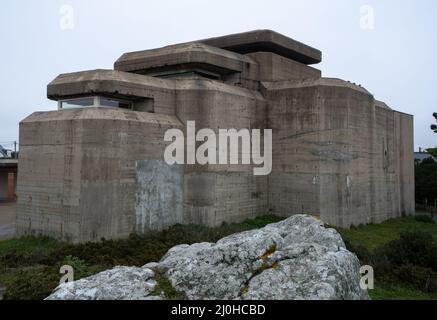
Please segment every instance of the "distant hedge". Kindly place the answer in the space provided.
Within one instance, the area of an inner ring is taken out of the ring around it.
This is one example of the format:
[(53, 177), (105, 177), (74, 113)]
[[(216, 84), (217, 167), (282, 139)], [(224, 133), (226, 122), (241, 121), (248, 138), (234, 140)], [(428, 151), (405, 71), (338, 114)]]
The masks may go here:
[(433, 159), (428, 159), (423, 161), (415, 166), (415, 182), (416, 186), (415, 189), (416, 203), (423, 205), (427, 199), (428, 201), (428, 205), (433, 205), (435, 199), (437, 201), (437, 164)]

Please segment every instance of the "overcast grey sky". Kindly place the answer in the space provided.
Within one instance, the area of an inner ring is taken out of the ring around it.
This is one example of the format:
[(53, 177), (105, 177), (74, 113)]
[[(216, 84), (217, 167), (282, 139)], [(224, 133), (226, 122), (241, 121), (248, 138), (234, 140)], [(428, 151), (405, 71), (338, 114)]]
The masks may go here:
[[(1, 46), (0, 55), (1, 67), (0, 80), (2, 100), (0, 108), (0, 144), (18, 139), (18, 122), (33, 112), (56, 109), (56, 103), (46, 99), (46, 85), (60, 73), (100, 68), (113, 68), (113, 63), (123, 52), (153, 48), (175, 43), (257, 29), (272, 29), (323, 51), (323, 62), (317, 66), (326, 77), (337, 77), (363, 85), (379, 99), (385, 101), (391, 108), (415, 115), (415, 147), (429, 147), (437, 145), (437, 136), (429, 128), (433, 121), (432, 113), (437, 111), (436, 79), (437, 63), (437, 1), (433, 0), (361, 0), (251, 1), (161, 0), (157, 1), (115, 0), (48, 0), (44, 1), (2, 0), (0, 19)], [(374, 29), (363, 29), (361, 23), (365, 14), (359, 11), (365, 4), (374, 10)], [(74, 11), (73, 29), (63, 29), (66, 14), (60, 10), (68, 4)]]

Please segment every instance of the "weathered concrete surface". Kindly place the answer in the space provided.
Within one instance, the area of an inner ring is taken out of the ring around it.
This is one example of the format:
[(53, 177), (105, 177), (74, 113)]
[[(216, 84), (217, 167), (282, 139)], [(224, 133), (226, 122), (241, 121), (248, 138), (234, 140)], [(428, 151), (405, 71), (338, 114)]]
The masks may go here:
[(135, 206), (136, 222), (136, 232), (143, 233), (153, 230), (162, 230), (176, 224), (181, 224), (184, 222), (183, 215), (184, 193), (183, 195), (184, 185), (184, 169), (182, 165), (178, 165), (170, 166), (162, 160), (142, 160), (136, 162), (136, 202)]
[(103, 238), (116, 238), (125, 237), (136, 230), (136, 196), (138, 187), (136, 177), (137, 161), (161, 159), (166, 145), (163, 139), (165, 131), (170, 128), (182, 128), (180, 121), (175, 116), (117, 109), (97, 108), (73, 109), (51, 112), (35, 113), (22, 122), (20, 128), (21, 145), (18, 178), (17, 231), (19, 235), (30, 234), (46, 234), (60, 239), (72, 241), (95, 241)]
[(190, 69), (199, 70), (206, 70), (219, 75), (224, 75), (232, 73), (244, 73), (248, 69), (252, 69), (252, 78), (256, 79), (256, 64), (250, 57), (200, 43), (190, 43), (163, 47), (163, 48), (127, 53), (123, 54), (114, 64), (114, 69), (122, 71), (144, 74), (158, 74), (162, 72), (175, 71), (181, 70), (186, 71)]
[(319, 79), (321, 76), (321, 71), (296, 61), (288, 59), (277, 54), (268, 52), (256, 52), (247, 54), (256, 61), (259, 63), (259, 81), (281, 81), (292, 80), (315, 79)]
[(133, 299), (158, 298), (150, 295), (152, 289), (157, 289), (153, 276), (153, 271), (167, 277), (173, 287), (191, 300), (207, 299), (224, 300), (364, 300), (369, 298), (366, 290), (360, 289), (360, 265), (357, 257), (346, 249), (340, 235), (333, 229), (326, 229), (321, 222), (309, 216), (297, 215), (281, 222), (269, 225), (261, 229), (231, 235), (220, 240), (216, 243), (198, 243), (190, 245), (178, 245), (169, 250), (158, 263), (149, 263), (141, 268), (115, 268), (83, 280), (61, 285), (48, 299), (58, 300), (69, 299)]
[[(55, 100), (97, 95), (130, 100), (134, 111), (112, 109), (66, 110), (33, 114), (22, 122), (20, 130), (21, 154), (19, 173), (17, 227), (20, 234), (42, 233), (73, 241), (81, 241), (123, 237), (132, 232), (164, 228), (173, 223), (193, 223), (215, 226), (225, 222), (237, 222), (270, 212), (283, 216), (306, 213), (321, 217), (325, 222), (342, 227), (385, 220), (414, 213), (413, 121), (411, 116), (394, 111), (383, 102), (376, 100), (368, 90), (346, 81), (321, 77), (321, 71), (307, 65), (322, 61), (320, 51), (269, 30), (257, 30), (251, 32), (209, 39), (156, 49), (124, 54), (116, 63), (117, 70), (97, 70), (61, 75), (48, 85), (48, 97)], [(268, 176), (253, 176), (253, 165), (186, 165), (182, 170), (161, 166), (165, 149), (164, 134), (168, 128), (184, 128), (187, 121), (196, 121), (196, 129), (209, 128), (216, 133), (221, 129), (273, 129), (273, 172)], [(137, 171), (143, 161), (152, 161), (157, 165), (148, 172)], [(145, 184), (153, 172), (158, 172), (153, 183)]]
[[(185, 195), (184, 218), (185, 223), (205, 224), (211, 226), (216, 226), (226, 222), (237, 222), (265, 214), (267, 210), (267, 176), (254, 177), (252, 165), (191, 165), (186, 167), (185, 174)], [(242, 88), (228, 85), (211, 80), (177, 80), (176, 115), (184, 123), (195, 118), (197, 128), (212, 128), (217, 134), (219, 129), (234, 128), (238, 130), (245, 128), (265, 129), (266, 101), (260, 93)]]
[(318, 215), (327, 223), (348, 228), (354, 224), (378, 223), (388, 219), (410, 214), (414, 214), (414, 178), (412, 117), (377, 106), (372, 95), (364, 88), (336, 79), (325, 79), (290, 82), (264, 83), (268, 99), (273, 102), (269, 114), (269, 119), (275, 135), (273, 150), (275, 156), (269, 188), (270, 207), (277, 214), (287, 215), (298, 212)]
[(13, 238), (15, 234), (16, 207), (15, 203), (0, 203), (0, 240), (4, 240)]

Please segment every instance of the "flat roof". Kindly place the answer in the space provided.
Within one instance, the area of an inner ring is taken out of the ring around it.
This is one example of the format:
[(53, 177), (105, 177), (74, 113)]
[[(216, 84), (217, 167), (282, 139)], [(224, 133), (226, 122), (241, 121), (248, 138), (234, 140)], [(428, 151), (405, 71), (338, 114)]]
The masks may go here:
[(16, 168), (18, 164), (18, 159), (14, 159), (0, 158), (0, 168)]
[(197, 41), (202, 43), (242, 54), (257, 52), (272, 52), (285, 57), (302, 63), (307, 65), (320, 63), (322, 60), (322, 55), (321, 51), (271, 30), (255, 30), (253, 31), (205, 39)]

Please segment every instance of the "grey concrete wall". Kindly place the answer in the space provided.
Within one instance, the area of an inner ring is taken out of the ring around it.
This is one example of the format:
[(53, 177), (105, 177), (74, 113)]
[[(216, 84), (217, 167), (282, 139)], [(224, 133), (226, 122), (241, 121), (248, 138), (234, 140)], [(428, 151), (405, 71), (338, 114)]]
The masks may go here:
[(248, 54), (252, 59), (258, 62), (259, 68), (259, 81), (275, 81), (294, 80), (313, 79), (317, 79), (321, 77), (321, 71), (312, 67), (306, 65), (286, 58), (274, 53), (266, 52), (257, 52)]
[(39, 113), (33, 114), (20, 124), (20, 157), (18, 183), (17, 229), (18, 235), (31, 234), (45, 234), (60, 239), (77, 242), (98, 240), (102, 238), (116, 238), (125, 237), (136, 230), (137, 219), (135, 211), (137, 183), (137, 161), (163, 158), (165, 145), (163, 139), (165, 130), (169, 128), (182, 128), (181, 123), (173, 116), (123, 110), (119, 109), (91, 108)]
[(266, 93), (268, 101), (268, 127), (273, 130), (273, 168), (272, 173), (269, 177), (269, 207), (273, 213), (283, 216), (294, 214), (306, 213), (320, 216), (319, 199), (319, 188), (320, 178), (319, 157), (317, 153), (319, 149), (319, 111), (315, 97), (315, 88), (294, 89), (287, 86), (282, 88), (273, 88)]
[(321, 79), (320, 81), (272, 83), (264, 83), (268, 89), (269, 111), (269, 124), (274, 130), (274, 171), (269, 181), (269, 205), (273, 212), (282, 215), (305, 213), (319, 215), (322, 220), (332, 225), (345, 227), (367, 223), (376, 223), (405, 214), (414, 214), (414, 177), (412, 133), (412, 124), (410, 116), (399, 114), (389, 109), (376, 106), (374, 99), (365, 89), (333, 79)]
[(414, 153), (414, 121), (413, 116), (406, 114), (396, 112), (394, 113), (395, 119), (395, 136), (397, 153), (399, 156), (395, 161), (397, 176), (396, 174), (398, 180), (396, 185), (399, 191), (400, 197), (400, 210), (402, 215), (412, 215), (415, 211), (415, 191), (414, 158), (410, 155)]
[(345, 227), (371, 222), (370, 216), (375, 213), (371, 207), (372, 202), (377, 200), (378, 194), (371, 190), (369, 183), (374, 175), (374, 168), (371, 161), (381, 156), (382, 150), (375, 152), (374, 132), (372, 115), (373, 111), (373, 96), (358, 87), (345, 86), (321, 86), (317, 88), (317, 93), (320, 97), (318, 101), (321, 111), (320, 129), (322, 133), (319, 141), (326, 146), (320, 152), (321, 187), (320, 196), (321, 219), (331, 224)]
[[(219, 225), (223, 222), (237, 222), (260, 215), (265, 214), (267, 207), (267, 177), (254, 178), (252, 165), (210, 165), (206, 166), (192, 165), (187, 165), (185, 169), (185, 188), (184, 219), (187, 223), (204, 224), (212, 226)], [(178, 80), (176, 98), (176, 114), (183, 123), (192, 120), (196, 120), (196, 130), (204, 128), (212, 128), (217, 134), (219, 129), (265, 128), (266, 102), (260, 93), (208, 80)]]

